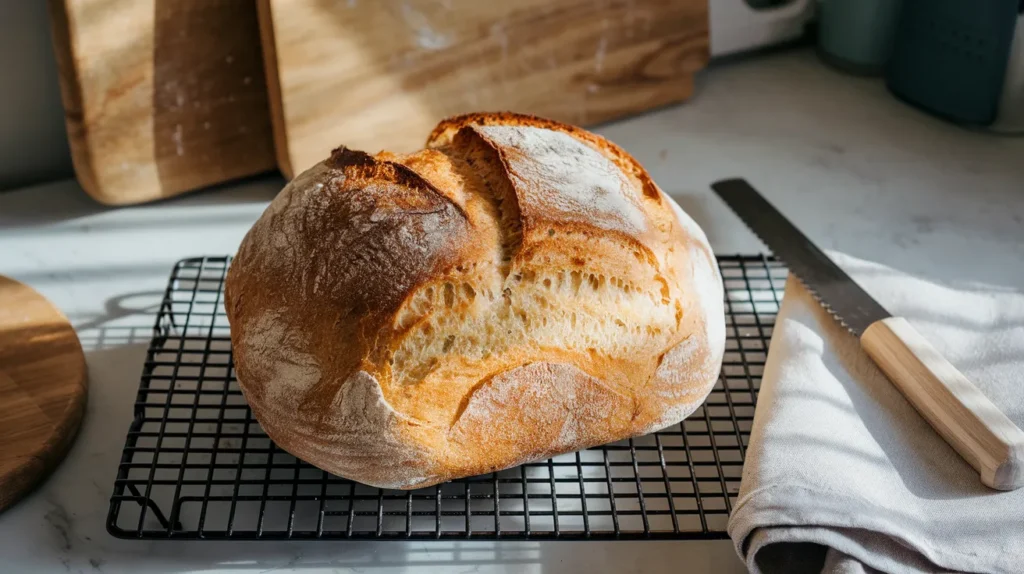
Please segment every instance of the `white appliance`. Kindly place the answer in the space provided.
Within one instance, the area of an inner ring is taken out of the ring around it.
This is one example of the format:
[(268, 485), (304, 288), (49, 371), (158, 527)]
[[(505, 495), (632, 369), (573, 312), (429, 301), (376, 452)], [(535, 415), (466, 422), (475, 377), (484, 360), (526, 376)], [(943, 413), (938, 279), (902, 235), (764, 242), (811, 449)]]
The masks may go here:
[(780, 5), (762, 8), (753, 8), (744, 0), (709, 0), (710, 42), (710, 53), (712, 57), (759, 48), (792, 40), (803, 34), (805, 24), (814, 16), (815, 0), (792, 0)]

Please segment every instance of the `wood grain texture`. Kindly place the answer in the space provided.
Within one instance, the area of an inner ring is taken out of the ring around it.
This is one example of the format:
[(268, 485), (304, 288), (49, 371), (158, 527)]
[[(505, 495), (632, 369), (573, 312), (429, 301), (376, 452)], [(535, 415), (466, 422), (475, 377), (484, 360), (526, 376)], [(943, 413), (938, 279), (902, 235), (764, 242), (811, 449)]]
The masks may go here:
[(43, 297), (27, 286), (0, 275), (0, 438), (0, 511), (6, 508), (21, 498), (54, 469), (69, 449), (81, 423), (87, 395), (87, 374), (85, 361), (78, 338), (66, 318)]
[(860, 338), (863, 348), (908, 400), (954, 449), (979, 472), (983, 483), (994, 489), (1011, 490), (1024, 486), (1024, 433), (902, 317), (892, 317), (872, 323)]
[(688, 98), (693, 90), (692, 74), (707, 64), (708, 44), (708, 0), (520, 0), (516, 2), (479, 2), (475, 0), (258, 0), (271, 102), (280, 167), (289, 178), (328, 156), (339, 145), (374, 152), (384, 149), (407, 153), (423, 146), (422, 136), (441, 118), (465, 112), (507, 110), (534, 114), (579, 125), (592, 124)]
[(201, 2), (179, 2), (172, 0), (141, 0), (121, 3), (114, 0), (49, 0), (52, 27), (73, 162), (80, 183), (91, 196), (106, 204), (127, 204), (153, 200), (274, 168), (273, 144), (255, 5), (247, 0), (205, 0)]

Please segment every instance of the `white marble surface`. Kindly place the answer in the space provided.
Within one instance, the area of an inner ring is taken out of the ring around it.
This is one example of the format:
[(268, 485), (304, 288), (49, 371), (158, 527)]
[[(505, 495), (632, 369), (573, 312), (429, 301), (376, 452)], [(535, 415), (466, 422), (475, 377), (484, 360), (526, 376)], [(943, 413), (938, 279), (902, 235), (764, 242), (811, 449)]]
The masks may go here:
[[(436, 542), (322, 543), (138, 542), (112, 539), (103, 528), (114, 476), (129, 421), (153, 314), (172, 264), (184, 256), (233, 253), (245, 231), (283, 182), (270, 176), (147, 206), (109, 210), (90, 202), (72, 181), (0, 194), (0, 272), (31, 284), (64, 310), (75, 324), (86, 348), (91, 388), (82, 432), (67, 459), (40, 489), (0, 516), (0, 572), (267, 572), (742, 572), (729, 542), (537, 543)], [(985, 289), (1024, 290), (1024, 141), (966, 131), (928, 117), (891, 98), (879, 80), (851, 78), (822, 67), (810, 51), (800, 50), (721, 64), (703, 74), (693, 101), (598, 129), (641, 159), (657, 180), (704, 227), (718, 253), (755, 252), (764, 249), (707, 187), (715, 179), (740, 175), (746, 177), (821, 246), (880, 262), (932, 280)]]

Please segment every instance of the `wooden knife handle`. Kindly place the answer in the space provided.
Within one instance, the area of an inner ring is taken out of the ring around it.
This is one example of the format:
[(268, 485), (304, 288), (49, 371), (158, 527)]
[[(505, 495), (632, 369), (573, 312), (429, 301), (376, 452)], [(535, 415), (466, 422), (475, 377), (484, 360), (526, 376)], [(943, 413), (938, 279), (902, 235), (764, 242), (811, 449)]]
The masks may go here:
[(916, 409), (945, 440), (969, 463), (979, 472), (983, 483), (993, 489), (1012, 490), (1024, 486), (1024, 433), (902, 317), (890, 317), (871, 324), (861, 336), (861, 346)]

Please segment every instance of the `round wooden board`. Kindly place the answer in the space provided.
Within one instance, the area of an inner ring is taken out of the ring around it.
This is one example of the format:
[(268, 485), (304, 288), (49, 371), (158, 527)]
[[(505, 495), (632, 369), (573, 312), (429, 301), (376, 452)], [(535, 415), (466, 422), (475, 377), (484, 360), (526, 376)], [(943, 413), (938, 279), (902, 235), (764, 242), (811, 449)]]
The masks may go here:
[(0, 511), (10, 506), (30, 491), (57, 466), (69, 449), (80, 426), (87, 396), (87, 371), (80, 343), (72, 327), (65, 316), (31, 287), (0, 275)]

